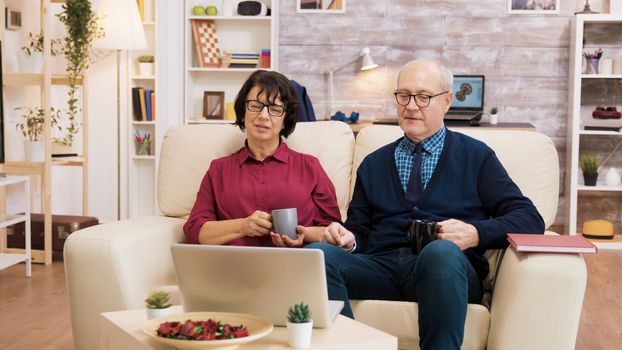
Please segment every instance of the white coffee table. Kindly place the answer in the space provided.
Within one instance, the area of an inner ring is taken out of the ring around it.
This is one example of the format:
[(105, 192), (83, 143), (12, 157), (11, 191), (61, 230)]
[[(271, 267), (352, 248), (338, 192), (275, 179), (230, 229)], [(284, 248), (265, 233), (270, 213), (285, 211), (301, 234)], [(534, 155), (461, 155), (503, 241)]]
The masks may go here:
[[(397, 338), (393, 336), (343, 316), (339, 315), (330, 329), (314, 329), (310, 349), (335, 350), (345, 350), (349, 349), (364, 350), (374, 350), (397, 349)], [(100, 317), (100, 350), (118, 349), (137, 350), (172, 350), (173, 348), (157, 342), (151, 339), (142, 332), (142, 328), (147, 321), (145, 309), (102, 313)], [(290, 349), (287, 340), (287, 331), (285, 327), (274, 327), (273, 331), (268, 335), (256, 341), (239, 347), (240, 350), (260, 349), (265, 350)], [(181, 306), (175, 306), (177, 311), (182, 312)]]

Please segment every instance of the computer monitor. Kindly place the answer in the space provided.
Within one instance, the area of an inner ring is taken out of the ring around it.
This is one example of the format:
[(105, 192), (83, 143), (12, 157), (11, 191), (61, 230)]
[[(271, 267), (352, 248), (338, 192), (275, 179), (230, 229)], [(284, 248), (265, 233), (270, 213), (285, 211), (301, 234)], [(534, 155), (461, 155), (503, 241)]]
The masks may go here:
[(455, 75), (452, 89), (453, 97), (450, 111), (475, 112), (479, 112), (483, 111), (484, 103), (484, 99), (485, 77), (482, 75)]

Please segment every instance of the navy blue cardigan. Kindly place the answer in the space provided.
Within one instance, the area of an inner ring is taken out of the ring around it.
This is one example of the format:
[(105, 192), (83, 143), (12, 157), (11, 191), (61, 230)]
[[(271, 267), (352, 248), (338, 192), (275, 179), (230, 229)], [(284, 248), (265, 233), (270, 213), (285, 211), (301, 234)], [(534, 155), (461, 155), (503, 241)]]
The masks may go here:
[(420, 199), (416, 203), (406, 199), (397, 172), (394, 155), (395, 149), (401, 138), (369, 154), (363, 161), (357, 171), (357, 177), (352, 199), (349, 206), (345, 227), (355, 234), (358, 253), (374, 254), (402, 247), (409, 247), (407, 233), (411, 220), (418, 219), (440, 221), (452, 218), (472, 224), (477, 228), (479, 236), (479, 246), (465, 250), (465, 254), (478, 273), (481, 280), (488, 274), (488, 264), (483, 255), (485, 250), (503, 248), (507, 246), (506, 234), (511, 232), (530, 233), (544, 233), (544, 222), (532, 202), (524, 196), (498, 160), (493, 150), (482, 142), (468, 136), (447, 130), (443, 151), (431, 178)]

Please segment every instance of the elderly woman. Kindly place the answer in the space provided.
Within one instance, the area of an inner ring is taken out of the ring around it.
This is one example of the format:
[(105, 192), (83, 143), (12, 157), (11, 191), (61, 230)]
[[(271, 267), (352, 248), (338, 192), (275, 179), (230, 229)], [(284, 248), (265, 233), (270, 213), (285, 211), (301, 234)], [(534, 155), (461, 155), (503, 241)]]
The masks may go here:
[[(200, 186), (194, 206), (184, 228), (188, 243), (266, 246), (279, 246), (298, 247), (304, 243), (321, 241), (324, 228), (333, 221), (341, 221), (334, 187), (317, 158), (291, 150), (283, 140), (293, 132), (298, 118), (299, 105), (291, 82), (280, 73), (258, 70), (251, 75), (239, 91), (235, 101), (236, 125), (247, 134), (244, 147), (229, 156), (213, 160)], [(297, 208), (298, 222), (296, 240), (274, 232), (270, 212), (275, 209)]]

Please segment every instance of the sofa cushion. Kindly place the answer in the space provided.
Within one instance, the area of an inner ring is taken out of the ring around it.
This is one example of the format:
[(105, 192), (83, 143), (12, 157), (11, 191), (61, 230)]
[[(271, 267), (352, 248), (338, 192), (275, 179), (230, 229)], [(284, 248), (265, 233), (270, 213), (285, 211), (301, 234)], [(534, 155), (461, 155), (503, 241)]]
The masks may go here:
[[(196, 195), (201, 182), (212, 160), (231, 154), (243, 146), (246, 135), (237, 127), (230, 124), (209, 124), (174, 127), (168, 130), (163, 140), (158, 177), (158, 198), (159, 208), (165, 216), (182, 217), (189, 214), (196, 199)], [(297, 151), (310, 154), (317, 157), (335, 186), (338, 203), (344, 218), (350, 195), (350, 179), (354, 138), (351, 130), (345, 123), (333, 121), (312, 123), (298, 123), (295, 130), (285, 141), (289, 147)]]
[[(418, 318), (418, 305), (414, 302), (402, 302), (378, 300), (352, 300), (351, 304), (355, 318), (358, 321), (398, 337), (398, 345), (399, 349), (419, 349)], [(485, 349), (490, 325), (490, 314), (487, 308), (481, 305), (473, 304), (469, 304), (468, 307), (462, 349)]]

